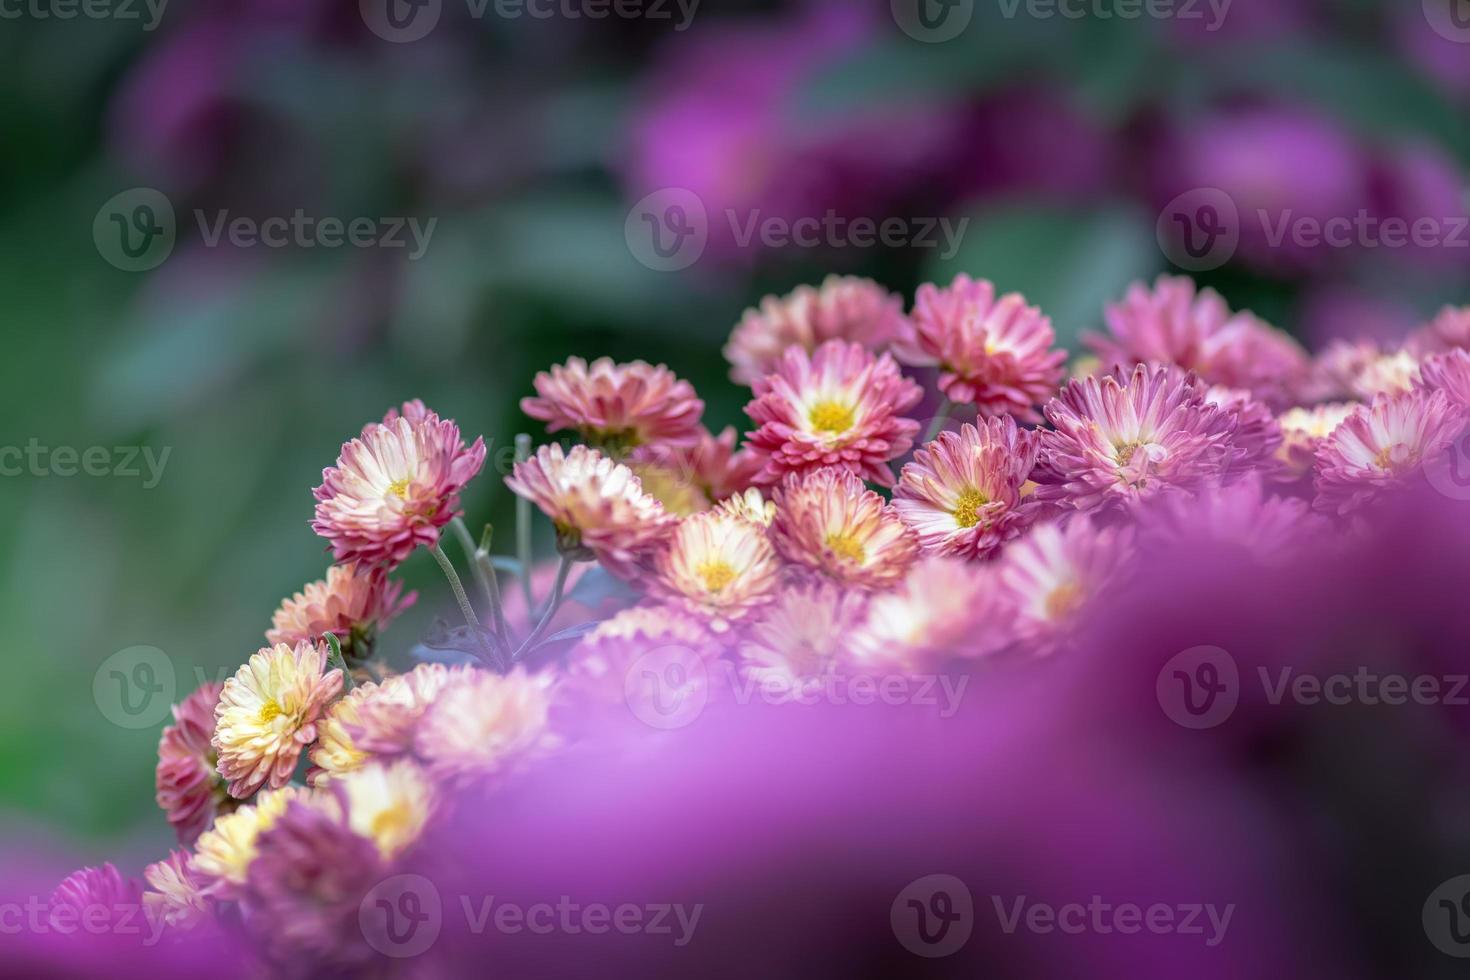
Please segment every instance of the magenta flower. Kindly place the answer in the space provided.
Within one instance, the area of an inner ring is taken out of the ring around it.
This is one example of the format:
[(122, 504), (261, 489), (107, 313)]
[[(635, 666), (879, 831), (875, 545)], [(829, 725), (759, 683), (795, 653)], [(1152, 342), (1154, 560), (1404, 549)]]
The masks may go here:
[(919, 554), (918, 536), (878, 494), (868, 490), (857, 476), (845, 469), (825, 468), (805, 475), (791, 474), (775, 492), (776, 513), (769, 532), (778, 553), (789, 562), (848, 586), (868, 589), (888, 587), (902, 577)]
[(1085, 515), (1076, 515), (1064, 524), (1050, 523), (1039, 525), (1006, 549), (996, 566), (1001, 595), (999, 619), (1006, 622), (1018, 649), (1036, 655), (1050, 654), (1069, 644), (1086, 622), (1086, 607), (1111, 583), (1125, 579), (1134, 554), (1132, 527), (1100, 527)]
[(353, 831), (341, 806), (323, 801), (293, 800), (270, 826), (262, 830), (257, 840), (259, 856), (251, 862), (240, 896), (249, 909), (248, 928), (259, 939), (259, 948), (281, 973), (308, 975), (361, 964), (375, 955), (360, 931), (359, 910), (370, 890), (390, 874), (372, 841)]
[(1434, 319), (1413, 333), (1408, 342), (1409, 349), (1421, 358), (1457, 349), (1470, 349), (1470, 306), (1454, 307), (1446, 305)]
[(1213, 386), (1204, 392), (1204, 401), (1235, 416), (1238, 423), (1233, 440), (1243, 453), (1237, 465), (1243, 467), (1274, 466), (1273, 459), (1283, 440), (1281, 427), (1271, 409), (1246, 391), (1219, 386)]
[(61, 882), (50, 897), (49, 905), (52, 928), (59, 932), (72, 933), (84, 928), (94, 932), (101, 926), (115, 924), (120, 928), (132, 922), (132, 929), (142, 932), (144, 928), (137, 920), (143, 910), (142, 887), (137, 881), (124, 878), (113, 864), (107, 862), (100, 867), (85, 867), (73, 873)]
[(1129, 504), (1169, 488), (1192, 488), (1226, 473), (1244, 452), (1234, 442), (1239, 422), (1234, 414), (1207, 403), (1193, 378), (1173, 368), (1139, 366), (1123, 376), (1090, 377), (1073, 381), (1047, 406), (1046, 415), (1056, 430), (1043, 432), (1037, 466), (1032, 477), (1039, 485), (1037, 500), (1087, 511)]
[(547, 423), (547, 431), (573, 430), (594, 446), (616, 454), (633, 447), (652, 444), (693, 445), (699, 442), (704, 405), (689, 382), (678, 379), (665, 365), (653, 366), (641, 361), (620, 365), (605, 357), (589, 363), (574, 356), (563, 365), (553, 366), (550, 371), (537, 373), (533, 383), (538, 395), (521, 400), (524, 414)]
[(481, 469), (486, 454), (483, 438), (466, 448), (457, 425), (430, 412), (415, 422), (405, 415), (387, 424), (369, 425), (363, 436), (344, 444), (336, 466), (324, 471), (322, 484), (314, 492), (317, 502), (313, 530), (330, 541), (337, 563), (357, 562), (366, 565), (396, 566), (421, 545), (437, 545), (440, 529), (459, 513), (459, 492)]
[(895, 588), (870, 595), (865, 615), (848, 639), (842, 654), (841, 669), (857, 673), (896, 672), (919, 673), (936, 670), (949, 660), (985, 656), (1002, 648), (1009, 640), (1009, 627), (1001, 613), (993, 568), (945, 557), (931, 556), (919, 560)]
[(807, 472), (829, 466), (847, 468), (863, 478), (887, 487), (894, 483), (888, 461), (908, 452), (919, 424), (900, 415), (923, 397), (921, 387), (903, 377), (890, 354), (875, 356), (858, 344), (830, 340), (810, 355), (799, 349), (788, 349), (777, 371), (754, 384), (755, 399), (744, 409), (758, 427), (750, 436), (749, 445), (765, 465), (756, 481), (769, 486), (789, 473)]
[(1293, 339), (1249, 313), (1233, 313), (1222, 298), (1212, 289), (1198, 290), (1190, 278), (1160, 276), (1152, 290), (1142, 283), (1131, 284), (1123, 300), (1104, 311), (1110, 334), (1087, 334), (1083, 340), (1098, 356), (1106, 370), (1146, 363), (1172, 364), (1196, 373), (1206, 384), (1246, 390), (1276, 410), (1288, 408), (1310, 372), (1310, 357)]
[(224, 781), (216, 771), (217, 759), (212, 743), (215, 725), (215, 712), (223, 685), (208, 681), (171, 709), (175, 723), (165, 728), (160, 739), (155, 775), (156, 799), (181, 843), (190, 844), (212, 824), (216, 814), (234, 806), (226, 791)]
[(1204, 541), (1226, 550), (1243, 551), (1255, 561), (1267, 564), (1281, 564), (1298, 554), (1329, 528), (1327, 520), (1311, 512), (1308, 502), (1296, 497), (1272, 496), (1265, 491), (1264, 481), (1255, 473), (1229, 484), (1208, 486), (1195, 493), (1175, 491), (1160, 495), (1148, 504), (1139, 515), (1139, 541), (1148, 552), (1160, 556), (1182, 553)]
[(913, 332), (895, 351), (905, 363), (920, 366), (938, 366), (940, 390), (954, 403), (976, 405), (982, 416), (1010, 414), (1023, 421), (1040, 421), (1036, 408), (1054, 393), (1062, 378), (1066, 352), (1051, 349), (1056, 339), (1050, 321), (1038, 308), (1028, 306), (1022, 296), (1013, 292), (997, 298), (994, 284), (961, 274), (944, 290), (927, 283), (919, 287), (911, 317)]
[(967, 423), (957, 432), (942, 432), (936, 440), (915, 452), (913, 461), (904, 466), (892, 502), (900, 517), (917, 532), (924, 552), (975, 559), (989, 558), (1030, 523), (1034, 509), (1023, 506), (1023, 490), (1036, 463), (1040, 437), (1034, 431), (1018, 429), (1013, 418), (984, 419), (978, 427)]
[(1346, 398), (1368, 400), (1379, 394), (1393, 394), (1405, 392), (1413, 388), (1418, 378), (1419, 358), (1407, 347), (1386, 347), (1367, 340), (1348, 341), (1339, 339), (1329, 342), (1314, 358), (1310, 383), (1304, 393), (1304, 401)]
[(805, 684), (838, 671), (852, 630), (862, 623), (866, 612), (867, 594), (859, 590), (847, 590), (823, 580), (796, 585), (783, 591), (744, 632), (739, 652), (741, 670), (748, 679), (777, 691), (799, 691)]
[(1453, 349), (1446, 353), (1433, 356), (1420, 365), (1420, 379), (1417, 386), (1422, 391), (1442, 390), (1452, 403), (1462, 409), (1470, 409), (1470, 351), (1463, 349)]
[(757, 309), (747, 309), (723, 351), (732, 366), (731, 377), (737, 383), (750, 386), (779, 368), (785, 350), (798, 346), (809, 354), (831, 339), (854, 342), (875, 353), (883, 352), (907, 330), (902, 299), (867, 278), (829, 275), (817, 289), (804, 284), (783, 297), (765, 296)]
[(1465, 412), (1450, 401), (1443, 391), (1418, 392), (1376, 396), (1370, 404), (1359, 406), (1319, 447), (1316, 460), (1314, 506), (1321, 511), (1341, 515), (1352, 513), (1416, 479), (1424, 462), (1445, 450), (1457, 439), (1464, 426)]

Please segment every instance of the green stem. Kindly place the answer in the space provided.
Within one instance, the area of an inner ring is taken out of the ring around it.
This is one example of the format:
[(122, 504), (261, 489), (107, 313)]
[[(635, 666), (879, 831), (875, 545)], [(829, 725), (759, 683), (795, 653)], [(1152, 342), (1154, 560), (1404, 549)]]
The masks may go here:
[(944, 428), (954, 407), (954, 403), (946, 396), (943, 401), (921, 442), (921, 445), (932, 442)]
[(573, 563), (563, 556), (560, 561), (555, 582), (544, 612), (536, 626), (512, 658), (512, 664), (517, 663), (533, 649), (550, 624), (561, 603), (565, 584)]
[(465, 591), (461, 581), (452, 563), (439, 544), (435, 543), (429, 549), (448, 580), (465, 619), (478, 641), (487, 662), (493, 662), (483, 629)]
[[(529, 619), (535, 606), (531, 580), (532, 570), (532, 518), (530, 501), (521, 496), (516, 495), (516, 555), (521, 568), (520, 578), (526, 605), (527, 618)], [(525, 462), (531, 456), (531, 438), (529, 434), (521, 433), (516, 436), (514, 442), (515, 453), (514, 458), (517, 463)]]
[(489, 553), (475, 543), (462, 519), (456, 516), (450, 524), (459, 540), (490, 610), (492, 623), (500, 648), (497, 652), (502, 662), (509, 653), (511, 648), (496, 575)]

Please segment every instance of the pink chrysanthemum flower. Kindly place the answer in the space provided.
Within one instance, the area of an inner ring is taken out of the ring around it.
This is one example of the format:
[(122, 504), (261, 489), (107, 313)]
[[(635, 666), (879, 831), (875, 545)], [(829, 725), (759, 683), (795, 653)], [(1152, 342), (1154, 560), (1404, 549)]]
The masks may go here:
[(214, 899), (203, 891), (203, 882), (193, 869), (191, 856), (187, 852), (175, 850), (166, 859), (149, 865), (143, 874), (150, 889), (143, 896), (143, 902), (149, 921), (159, 926), (179, 930), (189, 930), (213, 918)]
[(868, 279), (829, 275), (817, 289), (803, 284), (784, 297), (768, 296), (763, 298), (758, 309), (747, 309), (723, 351), (732, 366), (731, 377), (736, 383), (751, 386), (778, 368), (786, 350), (797, 347), (810, 354), (826, 341), (839, 340), (857, 343), (878, 354), (903, 335), (906, 327), (902, 299)]
[(318, 725), (319, 737), (310, 754), (312, 765), (307, 777), (310, 784), (316, 786), (362, 767), (371, 761), (388, 759), (412, 752), (417, 723), (439, 692), (455, 678), (465, 676), (474, 669), (469, 667), (447, 667), (442, 664), (420, 664), (407, 673), (389, 676), (381, 682), (361, 684), (331, 705)]
[(997, 617), (996, 586), (991, 567), (933, 555), (920, 560), (895, 589), (870, 596), (866, 615), (847, 640), (845, 666), (854, 672), (867, 673), (890, 670), (915, 673), (935, 670), (947, 660), (987, 655), (1003, 645), (1008, 634), (1004, 620)]
[(1232, 440), (1243, 453), (1236, 465), (1245, 468), (1254, 468), (1268, 464), (1280, 446), (1283, 438), (1278, 421), (1268, 406), (1244, 390), (1214, 385), (1203, 392), (1204, 401), (1235, 416), (1238, 423)]
[[(405, 418), (412, 424), (417, 425), (426, 421), (432, 416), (437, 418), (437, 414), (428, 409), (423, 401), (419, 399), (415, 399), (402, 403), (401, 407), (390, 407), (381, 421), (382, 425), (392, 426), (398, 418)], [(375, 423), (369, 423), (361, 431), (364, 438), (375, 427)]]
[(923, 396), (920, 386), (904, 378), (890, 355), (873, 356), (860, 345), (830, 340), (809, 356), (801, 349), (788, 349), (777, 371), (754, 385), (755, 399), (744, 409), (759, 428), (749, 436), (750, 447), (764, 463), (756, 482), (769, 486), (791, 472), (805, 472), (828, 466), (844, 467), (884, 487), (894, 484), (888, 461), (909, 451), (919, 423), (900, 416)]
[(1086, 515), (1076, 515), (1065, 524), (1041, 523), (1007, 549), (996, 565), (1003, 619), (1009, 623), (1018, 650), (1031, 655), (1047, 655), (1066, 645), (1085, 620), (1085, 608), (1109, 583), (1123, 579), (1134, 556), (1133, 529), (1127, 526), (1100, 528)]
[(1242, 551), (1262, 564), (1282, 564), (1330, 528), (1327, 520), (1311, 512), (1307, 500), (1269, 495), (1259, 474), (1251, 474), (1230, 484), (1208, 486), (1195, 493), (1176, 491), (1161, 495), (1140, 514), (1138, 524), (1140, 543), (1151, 553), (1163, 556), (1179, 553), (1179, 549), (1205, 542)]
[(759, 618), (746, 632), (739, 651), (743, 673), (752, 681), (778, 691), (792, 690), (836, 672), (843, 657), (850, 634), (862, 622), (866, 612), (866, 598), (863, 592), (843, 589), (827, 581), (816, 581), (784, 590), (774, 603), (764, 609)]
[(1016, 292), (997, 297), (994, 284), (961, 274), (944, 290), (927, 283), (919, 287), (911, 316), (912, 334), (895, 351), (904, 362), (918, 366), (939, 366), (939, 388), (954, 403), (976, 405), (981, 416), (1011, 415), (1023, 421), (1040, 421), (1036, 408), (1055, 392), (1063, 376), (1066, 352), (1052, 349), (1056, 338), (1049, 319)]
[(258, 854), (236, 887), (249, 914), (244, 923), (274, 975), (360, 975), (375, 954), (364, 938), (361, 914), (364, 897), (390, 873), (371, 840), (354, 831), (339, 802), (328, 795), (311, 801), (295, 800), (258, 834)]
[(416, 592), (402, 597), (402, 583), (389, 580), (384, 569), (354, 564), (331, 566), (324, 579), (307, 584), (302, 591), (285, 600), (273, 615), (273, 626), (266, 634), (267, 643), (294, 645), (299, 642), (320, 640), (328, 631), (339, 637), (345, 657), (357, 657), (369, 654), (374, 636), (416, 601)]
[(913, 460), (904, 467), (892, 501), (901, 518), (917, 531), (924, 553), (979, 559), (991, 557), (1001, 546), (1021, 532), (1031, 520), (1033, 510), (1023, 505), (1023, 490), (1034, 467), (1040, 440), (1034, 431), (1019, 430), (1012, 418), (983, 420), (979, 426), (966, 424), (957, 432), (941, 432), (936, 440), (916, 452)]
[(420, 545), (433, 546), (439, 541), (439, 530), (459, 513), (459, 492), (481, 469), (486, 454), (483, 438), (466, 448), (456, 424), (429, 413), (412, 422), (407, 416), (367, 428), (361, 437), (344, 444), (336, 466), (324, 471), (322, 484), (313, 492), (317, 501), (313, 530), (330, 541), (336, 562), (390, 566), (400, 563)]
[(1292, 408), (1278, 417), (1278, 424), (1282, 434), (1282, 442), (1276, 452), (1276, 460), (1279, 465), (1278, 476), (1288, 483), (1311, 475), (1319, 445), (1350, 415), (1360, 406), (1358, 402), (1339, 402), (1307, 407)]
[(1310, 400), (1351, 398), (1366, 401), (1380, 394), (1396, 394), (1411, 390), (1418, 380), (1419, 362), (1417, 357), (1406, 348), (1387, 350), (1370, 341), (1355, 341), (1333, 340), (1320, 352), (1314, 364), (1312, 383), (1307, 393)]
[(1196, 291), (1196, 284), (1187, 277), (1160, 276), (1152, 289), (1142, 283), (1131, 284), (1123, 300), (1104, 311), (1110, 335), (1086, 334), (1083, 341), (1097, 353), (1105, 369), (1130, 368), (1141, 363), (1170, 364), (1196, 373), (1207, 384), (1244, 389), (1276, 410), (1289, 406), (1310, 372), (1310, 357), (1291, 337), (1248, 313), (1233, 313), (1218, 293), (1210, 289)]
[(212, 827), (201, 835), (196, 845), (192, 868), (203, 882), (203, 891), (208, 895), (225, 899), (236, 897), (258, 855), (260, 835), (274, 825), (286, 811), (289, 804), (294, 801), (313, 804), (318, 798), (313, 791), (294, 786), (287, 786), (280, 789), (264, 791), (250, 804), (218, 817)]
[(289, 781), (302, 749), (317, 738), (317, 720), (342, 688), (343, 676), (340, 669), (328, 670), (326, 647), (303, 642), (293, 647), (281, 644), (261, 649), (224, 684), (216, 711), (216, 725), (213, 743), (219, 758), (218, 769), (228, 782), (230, 795), (245, 798), (263, 786), (279, 789)]
[(522, 399), (521, 406), (524, 414), (547, 423), (548, 432), (572, 430), (594, 446), (617, 454), (634, 447), (651, 444), (692, 445), (699, 443), (704, 405), (688, 382), (679, 379), (664, 365), (652, 366), (642, 361), (618, 365), (605, 356), (589, 364), (580, 357), (571, 357), (567, 362), (535, 375), (534, 386), (539, 396)]
[(452, 683), (473, 676), (476, 669), (468, 666), (448, 667), (442, 664), (420, 664), (411, 671), (384, 679), (374, 697), (367, 698), (359, 705), (356, 719), (347, 721), (345, 727), (355, 746), (372, 755), (382, 757), (408, 752), (412, 749), (416, 728), (424, 714), (441, 692)]
[(1055, 430), (1044, 432), (1033, 478), (1039, 485), (1036, 499), (1085, 511), (1131, 503), (1168, 488), (1196, 486), (1206, 480), (1221, 477), (1243, 452), (1233, 442), (1239, 420), (1231, 413), (1206, 403), (1192, 378), (1172, 368), (1139, 366), (1123, 377), (1089, 378), (1071, 382), (1045, 411)]
[(789, 477), (775, 492), (776, 514), (769, 532), (776, 549), (786, 560), (848, 586), (869, 589), (885, 588), (903, 576), (919, 554), (918, 537), (885, 501), (848, 470), (831, 468)]
[(1434, 356), (1422, 363), (1420, 370), (1420, 380), (1417, 386), (1421, 391), (1442, 390), (1452, 403), (1462, 408), (1470, 408), (1470, 351), (1463, 349), (1453, 349), (1448, 352)]
[(684, 519), (657, 557), (653, 591), (708, 624), (718, 633), (770, 600), (779, 582), (780, 563), (767, 536), (766, 528), (749, 519), (718, 509)]
[(497, 779), (518, 771), (527, 763), (556, 747), (559, 741), (548, 726), (552, 681), (548, 674), (529, 674), (519, 667), (504, 676), (478, 670), (455, 679), (442, 690), (421, 719), (415, 734), (415, 752), (435, 778), (457, 782)]
[[(106, 863), (99, 867), (87, 867), (74, 872), (61, 882), (50, 897), (49, 907), (52, 927), (59, 933), (71, 933), (85, 926), (92, 931), (116, 925), (120, 927), (132, 922), (135, 930), (141, 928), (134, 920), (142, 908), (142, 889), (138, 882), (123, 877), (114, 865)], [(71, 910), (67, 915), (58, 914), (62, 907)]]
[(619, 577), (634, 577), (644, 557), (667, 535), (677, 519), (646, 491), (631, 469), (586, 446), (575, 446), (567, 453), (557, 444), (542, 446), (532, 458), (517, 464), (505, 483), (512, 491), (536, 504), (555, 524), (560, 551), (580, 557), (594, 557)]
[(659, 444), (636, 448), (625, 461), (642, 482), (644, 489), (661, 502), (670, 513), (683, 517), (708, 509), (711, 505), (749, 489), (764, 463), (748, 450), (735, 451), (736, 430), (728, 427), (717, 437), (702, 429), (698, 444), (690, 447)]
[(1413, 333), (1407, 345), (1415, 355), (1422, 358), (1458, 349), (1463, 350), (1470, 349), (1470, 306), (1454, 307), (1446, 305), (1432, 321)]
[(217, 813), (229, 811), (234, 804), (217, 769), (217, 757), (212, 742), (215, 726), (215, 713), (223, 685), (209, 681), (172, 708), (174, 723), (164, 729), (159, 743), (155, 779), (157, 803), (164, 811), (180, 842), (190, 844), (212, 823)]
[(598, 721), (590, 712), (627, 711), (630, 699), (639, 689), (635, 672), (643, 656), (660, 652), (681, 663), (694, 660), (713, 665), (722, 651), (706, 624), (673, 605), (661, 603), (630, 607), (605, 621), (580, 641), (569, 661), (562, 690), (565, 696), (560, 699), (569, 726), (584, 731), (593, 731)]
[(1315, 469), (1316, 509), (1344, 516), (1378, 499), (1382, 495), (1417, 478), (1423, 462), (1443, 451), (1455, 441), (1463, 426), (1464, 412), (1453, 405), (1442, 391), (1379, 395), (1366, 405), (1360, 406), (1319, 446)]

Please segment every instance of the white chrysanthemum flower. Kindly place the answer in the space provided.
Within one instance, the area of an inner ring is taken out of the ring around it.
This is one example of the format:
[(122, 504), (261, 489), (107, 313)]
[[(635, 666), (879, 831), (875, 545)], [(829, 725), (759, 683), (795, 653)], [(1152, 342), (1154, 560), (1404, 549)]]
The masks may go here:
[(405, 851), (419, 839), (435, 808), (435, 790), (427, 775), (415, 762), (406, 759), (388, 764), (371, 764), (348, 773), (332, 783), (345, 801), (348, 825), (354, 832), (374, 842), (384, 860), (391, 860)]
[(260, 650), (225, 683), (216, 710), (216, 726), (213, 743), (219, 757), (218, 772), (228, 780), (230, 795), (244, 799), (263, 786), (279, 789), (289, 781), (302, 749), (317, 738), (317, 721), (330, 701), (340, 692), (344, 680), (341, 670), (327, 670), (327, 652), (325, 647), (303, 642), (293, 648), (282, 644)]

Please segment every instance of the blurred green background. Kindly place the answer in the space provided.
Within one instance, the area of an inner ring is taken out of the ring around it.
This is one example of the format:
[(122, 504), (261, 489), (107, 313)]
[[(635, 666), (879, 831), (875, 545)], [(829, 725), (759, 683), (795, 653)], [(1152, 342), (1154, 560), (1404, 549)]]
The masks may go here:
[[(835, 271), (867, 275), (908, 296), (918, 282), (968, 270), (1043, 306), (1066, 347), (1128, 283), (1169, 269), (1153, 230), (1162, 203), (1191, 186), (1223, 186), (1242, 202), (1318, 214), (1463, 215), (1470, 148), (1470, 45), (1435, 34), (1416, 3), (1236, 1), (1219, 31), (1179, 22), (1006, 17), (1000, 4), (977, 3), (972, 24), (955, 40), (926, 44), (899, 31), (886, 3), (704, 3), (685, 32), (655, 21), (476, 18), (451, 3), (428, 38), (400, 45), (372, 35), (354, 3), (172, 0), (154, 31), (135, 21), (25, 17), (0, 23), (1, 289), (6, 299), (0, 446), (141, 447), (172, 451), (158, 487), (125, 477), (0, 477), (0, 625), (9, 673), (0, 690), (0, 805), (12, 825), (86, 837), (98, 853), (122, 836), (160, 846), (170, 836), (151, 799), (158, 725), (132, 731), (109, 723), (93, 697), (93, 675), (113, 651), (144, 644), (165, 650), (178, 672), (179, 693), (233, 669), (258, 647), (277, 602), (326, 570), (329, 558), (309, 528), (313, 488), (343, 442), (390, 406), (416, 395), (501, 450), (527, 423), (516, 408), (535, 371), (573, 354), (664, 361), (699, 388), (712, 429), (741, 422), (744, 393), (727, 380), (719, 347), (746, 305)], [(1395, 253), (1363, 248), (1282, 253), (1247, 242), (1230, 262), (1200, 278), (1316, 345), (1333, 336), (1394, 336), (1445, 302), (1466, 300), (1470, 247)], [(661, 274), (638, 263), (623, 236), (630, 203), (668, 185), (695, 189), (712, 212), (971, 218), (958, 255), (922, 248), (744, 248), (716, 237), (693, 268)], [(314, 215), (437, 218), (423, 258), (384, 248), (207, 248), (190, 214), (196, 209), (262, 218), (302, 209)], [(102, 203), (133, 186), (162, 190), (180, 217), (174, 253), (152, 272), (127, 273), (106, 262), (91, 234)], [(425, 597), (385, 642), (403, 651), (446, 606), (436, 568), (419, 555), (402, 572)], [(471, 525), (509, 519), (507, 494), (490, 467), (464, 497)]]

